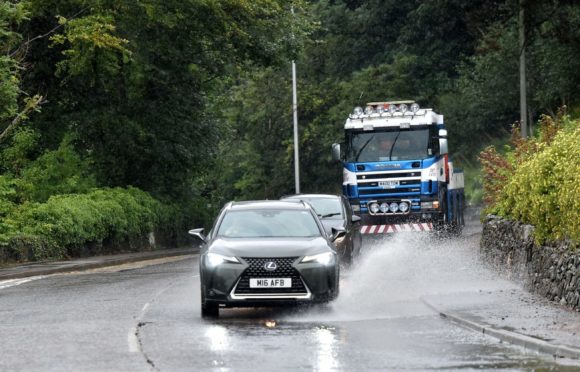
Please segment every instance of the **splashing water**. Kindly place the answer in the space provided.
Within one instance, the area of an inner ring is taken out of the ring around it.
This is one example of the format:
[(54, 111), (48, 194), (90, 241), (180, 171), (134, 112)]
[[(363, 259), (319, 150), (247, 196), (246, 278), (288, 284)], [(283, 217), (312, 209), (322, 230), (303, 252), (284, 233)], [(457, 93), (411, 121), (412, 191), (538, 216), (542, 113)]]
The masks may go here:
[(341, 292), (339, 297), (331, 306), (329, 311), (320, 313), (313, 311), (308, 315), (309, 320), (357, 320), (386, 318), (425, 313), (427, 309), (420, 301), (421, 297), (432, 295), (479, 291), (489, 291), (514, 287), (513, 283), (498, 279), (496, 273), (484, 267), (478, 258), (479, 245), (479, 236), (449, 239), (438, 239), (429, 234), (407, 233), (399, 233), (377, 241), (366, 242), (366, 248), (352, 268), (343, 272), (341, 280)]

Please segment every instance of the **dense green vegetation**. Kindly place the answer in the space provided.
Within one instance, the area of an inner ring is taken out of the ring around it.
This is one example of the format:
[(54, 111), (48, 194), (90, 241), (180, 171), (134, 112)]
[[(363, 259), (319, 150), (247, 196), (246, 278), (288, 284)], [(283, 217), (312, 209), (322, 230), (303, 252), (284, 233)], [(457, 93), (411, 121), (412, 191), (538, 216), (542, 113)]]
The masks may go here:
[[(487, 144), (505, 142), (513, 123), (519, 119), (519, 101), (517, 27), (518, 2), (514, 0), (474, 1), (449, 0), (397, 1), (312, 1), (309, 8), (321, 23), (297, 59), (299, 107), (302, 192), (337, 192), (342, 170), (330, 158), (330, 143), (341, 141), (344, 121), (353, 107), (367, 102), (394, 99), (415, 99), (423, 106), (432, 107), (445, 115), (450, 134), (451, 148), (456, 165), (468, 169), (475, 178), (467, 180), (469, 200), (476, 202), (481, 199), (481, 181), (476, 179), (480, 166), (475, 157)], [(284, 68), (260, 69), (228, 90), (223, 121), (230, 125), (229, 135), (218, 153), (223, 171), (219, 173), (220, 199), (273, 197), (293, 191), (292, 125), (290, 68), (288, 64)], [(580, 114), (580, 95), (577, 88), (580, 78), (580, 5), (570, 1), (527, 1), (528, 85), (531, 123), (542, 114), (554, 115), (559, 106), (566, 105), (572, 115)]]
[[(117, 0), (0, 0), (0, 246), (13, 251), (16, 246), (39, 251), (32, 258), (73, 256), (84, 243), (98, 244), (127, 240), (155, 229), (182, 231), (195, 225), (206, 225), (226, 200), (273, 198), (294, 192), (290, 59), (296, 60), (298, 70), (301, 182), (303, 192), (339, 192), (341, 169), (330, 160), (330, 144), (342, 140), (342, 125), (351, 108), (369, 101), (412, 98), (445, 114), (456, 162), (471, 170), (472, 200), (480, 198), (476, 154), (487, 144), (507, 138), (511, 124), (519, 118), (517, 13), (517, 0), (423, 0), (411, 2), (368, 0), (143, 0), (138, 2)], [(580, 112), (580, 6), (571, 0), (527, 0), (526, 11), (530, 114), (534, 120), (541, 114), (553, 115), (564, 104), (572, 117)], [(115, 208), (105, 201), (118, 202), (126, 194), (138, 200)], [(124, 223), (107, 213), (117, 214), (121, 207)], [(133, 224), (135, 215), (142, 219), (139, 230)], [(59, 240), (50, 231), (59, 231)]]
[(506, 150), (504, 155), (499, 154), (492, 145), (480, 154), (484, 168), (485, 190), (489, 212), (511, 219), (534, 225), (536, 241), (541, 243), (547, 240), (568, 239), (576, 243), (580, 242), (580, 219), (577, 214), (580, 209), (580, 155), (580, 120), (572, 120), (567, 116), (560, 116), (555, 120), (547, 116), (541, 119), (538, 138), (521, 139), (516, 135)]

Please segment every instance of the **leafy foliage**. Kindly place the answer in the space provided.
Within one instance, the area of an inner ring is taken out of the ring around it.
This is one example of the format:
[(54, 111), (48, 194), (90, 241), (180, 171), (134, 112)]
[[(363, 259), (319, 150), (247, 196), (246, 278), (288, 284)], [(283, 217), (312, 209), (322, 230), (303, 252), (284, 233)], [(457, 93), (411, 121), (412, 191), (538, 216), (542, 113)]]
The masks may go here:
[(53, 195), (83, 193), (87, 192), (97, 185), (90, 170), (90, 163), (80, 158), (74, 149), (69, 138), (65, 138), (57, 150), (45, 152), (30, 165), (22, 171), (20, 177), (17, 182), (20, 197), (23, 202), (31, 201), (36, 202), (43, 202), (49, 199)]
[(571, 120), (568, 116), (561, 116), (556, 120), (544, 115), (541, 124), (541, 134), (538, 140), (532, 139), (526, 140), (518, 139), (508, 153), (503, 157), (498, 155), (491, 147), (482, 153), (481, 158), (484, 165), (486, 200), (489, 204), (489, 211), (511, 219), (518, 220), (535, 226), (536, 241), (540, 242), (557, 239), (570, 239), (576, 242), (580, 242), (580, 221), (577, 214), (580, 207), (578, 196), (580, 191), (580, 165), (577, 161), (580, 157), (580, 122)]
[(51, 197), (47, 202), (24, 204), (11, 216), (14, 229), (4, 234), (3, 240), (16, 245), (27, 246), (26, 241), (31, 242), (32, 259), (38, 260), (49, 259), (62, 259), (72, 256), (78, 256), (83, 246), (88, 242), (100, 244), (106, 241), (130, 241), (143, 236), (168, 222), (165, 218), (169, 215), (164, 212), (164, 207), (161, 203), (137, 188), (117, 189), (101, 189), (85, 194), (60, 195)]
[(20, 67), (18, 62), (13, 55), (13, 49), (21, 39), (21, 35), (14, 31), (13, 27), (26, 19), (27, 15), (25, 4), (19, 2), (15, 3), (6, 1), (0, 2), (0, 132), (3, 130), (4, 122), (16, 115), (18, 108), (17, 100), (20, 93)]

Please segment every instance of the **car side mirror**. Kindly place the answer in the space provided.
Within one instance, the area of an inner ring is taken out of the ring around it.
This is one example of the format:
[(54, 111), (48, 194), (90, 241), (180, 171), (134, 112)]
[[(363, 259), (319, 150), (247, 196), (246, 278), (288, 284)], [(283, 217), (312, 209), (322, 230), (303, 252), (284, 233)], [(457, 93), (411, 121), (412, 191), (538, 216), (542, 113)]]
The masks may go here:
[(357, 223), (361, 221), (361, 217), (357, 215), (352, 215), (351, 219), (352, 223)]
[(206, 242), (206, 238), (204, 234), (203, 235), (204, 228), (196, 228), (198, 229), (193, 229), (188, 231), (188, 234), (194, 237), (199, 239), (203, 242), (205, 243)]
[(334, 226), (331, 230), (331, 241), (333, 242), (339, 238), (344, 237), (346, 234), (346, 230), (343, 228), (334, 228)]

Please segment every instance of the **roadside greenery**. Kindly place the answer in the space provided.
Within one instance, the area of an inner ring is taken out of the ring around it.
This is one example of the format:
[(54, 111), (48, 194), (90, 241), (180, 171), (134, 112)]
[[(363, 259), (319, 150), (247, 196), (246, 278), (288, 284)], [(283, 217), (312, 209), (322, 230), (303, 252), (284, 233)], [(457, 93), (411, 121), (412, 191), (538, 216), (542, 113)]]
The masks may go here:
[(0, 252), (0, 259), (58, 259), (98, 250), (103, 246), (131, 249), (150, 232), (159, 231), (172, 238), (183, 237), (189, 227), (209, 225), (216, 206), (208, 186), (199, 183), (215, 163), (215, 152), (225, 127), (208, 109), (208, 102), (247, 70), (280, 64), (296, 54), (314, 24), (305, 15), (303, 1), (259, 0), (252, 1), (152, 0), (137, 2), (90, 0), (12, 0), (0, 2), (0, 158)]
[(580, 120), (573, 120), (568, 116), (560, 114), (556, 119), (546, 116), (542, 117), (537, 138), (522, 140), (515, 129), (511, 145), (507, 146), (503, 155), (493, 147), (486, 148), (479, 156), (483, 165), (485, 197), (488, 204), (488, 212), (535, 226), (536, 241), (540, 243), (547, 240), (568, 239), (576, 243), (580, 243), (580, 219), (577, 214), (580, 209), (580, 160)]
[[(340, 192), (341, 168), (330, 157), (330, 144), (342, 141), (343, 122), (354, 106), (370, 101), (412, 98), (446, 116), (454, 165), (466, 169), (469, 200), (476, 204), (481, 197), (476, 154), (487, 144), (500, 142), (509, 136), (509, 127), (518, 117), (518, 59), (517, 20), (520, 2), (513, 0), (423, 0), (411, 2), (368, 0), (218, 0), (9, 0), (0, 3), (0, 244), (18, 252), (36, 246), (24, 256), (38, 259), (74, 255), (83, 244), (106, 244), (111, 240), (131, 240), (146, 230), (136, 230), (134, 217), (143, 218), (141, 227), (185, 232), (188, 227), (207, 226), (224, 202), (233, 199), (277, 198), (294, 192), (290, 61), (295, 59), (298, 70), (298, 110), (300, 134), (301, 191), (305, 192)], [(552, 115), (564, 103), (572, 115), (580, 113), (580, 5), (571, 0), (527, 0), (526, 13), (530, 116)], [(120, 224), (118, 230), (111, 230), (110, 221)], [(123, 211), (106, 203), (109, 199)]]
[(57, 259), (79, 256), (84, 246), (88, 243), (98, 245), (127, 243), (127, 248), (135, 241), (167, 223), (169, 213), (165, 212), (162, 204), (142, 191), (134, 188), (124, 189), (117, 188), (96, 190), (85, 194), (73, 194), (52, 196), (44, 203), (26, 203), (15, 209), (5, 220), (11, 228), (4, 232), (0, 237), (5, 244), (13, 249), (30, 250), (30, 252), (17, 251), (11, 253), (18, 258), (29, 258), (34, 260)]

